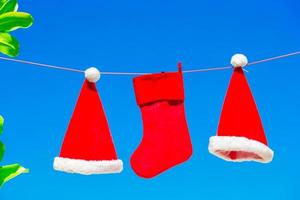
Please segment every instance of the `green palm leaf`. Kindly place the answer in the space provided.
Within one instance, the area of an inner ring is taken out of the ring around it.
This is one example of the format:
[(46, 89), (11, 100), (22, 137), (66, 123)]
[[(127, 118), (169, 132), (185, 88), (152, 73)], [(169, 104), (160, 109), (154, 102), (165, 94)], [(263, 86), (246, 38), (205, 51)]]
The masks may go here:
[[(5, 146), (0, 140), (0, 162), (2, 160), (4, 155), (5, 150)], [(4, 119), (0, 114), (0, 134), (1, 134), (3, 130)]]
[(0, 140), (0, 162), (2, 160), (4, 155), (5, 150), (5, 146)]
[(27, 13), (21, 12), (9, 12), (1, 15), (0, 16), (0, 32), (9, 32), (15, 30), (19, 28), (27, 28), (31, 26), (33, 22), (33, 19), (31, 15)]
[(10, 0), (0, 0), (0, 8), (7, 2)]
[[(0, 114), (0, 135), (2, 133), (4, 124), (4, 119)], [(1, 35), (0, 37), (1, 39)]]
[[(13, 57), (18, 55), (19, 51), (19, 42), (14, 37), (7, 33), (0, 33), (0, 52), (9, 56), (11, 56)], [(0, 124), (0, 133), (2, 129)]]
[(1, 167), (0, 168), (0, 187), (4, 185), (3, 184), (15, 177), (23, 173), (28, 173), (29, 171), (30, 170), (26, 169), (20, 165), (18, 164), (11, 164), (13, 165), (9, 165)]
[(10, 1), (6, 1), (0, 8), (0, 15), (4, 13), (11, 12), (16, 12), (18, 9), (18, 5), (17, 0), (8, 0)]

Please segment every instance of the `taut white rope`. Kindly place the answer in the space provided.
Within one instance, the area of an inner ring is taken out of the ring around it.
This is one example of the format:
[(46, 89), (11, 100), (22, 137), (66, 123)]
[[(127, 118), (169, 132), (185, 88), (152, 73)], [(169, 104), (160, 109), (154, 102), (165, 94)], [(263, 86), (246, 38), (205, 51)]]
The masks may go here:
[(57, 69), (62, 70), (75, 72), (84, 73), (84, 71), (83, 70), (79, 70), (77, 69), (64, 67), (51, 65), (45, 64), (34, 62), (22, 60), (9, 58), (4, 57), (0, 57), (1, 60), (11, 61), (14, 62), (26, 64), (42, 67), (49, 68)]
[[(82, 73), (86, 73), (84, 72), (86, 71), (73, 68), (45, 64), (34, 62), (23, 60), (16, 59), (3, 57), (0, 57), (0, 60), (10, 61), (20, 63), (37, 66), (47, 68), (57, 69), (62, 70), (75, 72)], [(271, 61), (280, 59), (292, 56), (299, 55), (300, 51), (289, 53), (278, 56), (265, 59), (261, 60), (254, 61), (247, 64), (246, 66), (249, 66), (258, 64)], [(232, 66), (226, 66), (224, 67), (214, 67), (198, 69), (188, 70), (184, 70), (181, 72), (186, 73), (196, 73), (201, 72), (218, 71), (223, 70), (232, 69)], [(142, 75), (149, 74), (151, 73), (141, 72), (101, 72), (102, 75)]]

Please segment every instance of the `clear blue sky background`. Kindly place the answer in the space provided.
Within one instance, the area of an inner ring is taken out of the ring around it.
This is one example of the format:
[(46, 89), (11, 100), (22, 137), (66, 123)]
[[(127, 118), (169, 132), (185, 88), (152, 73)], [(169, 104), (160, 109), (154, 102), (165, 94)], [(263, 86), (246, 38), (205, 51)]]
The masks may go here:
[[(300, 79), (300, 56), (249, 67), (247, 76), (258, 105), (271, 148), (275, 151), (275, 158), (271, 164), (265, 165), (254, 163), (229, 163), (210, 155), (207, 150), (209, 137), (215, 134), (223, 101), (231, 71), (220, 71), (185, 75), (186, 113), (195, 153), (189, 161), (153, 179), (147, 180), (137, 177), (129, 166), (129, 158), (140, 142), (142, 134), (142, 123), (139, 109), (136, 105), (132, 84), (132, 77), (103, 76), (97, 85), (100, 92), (119, 157), (124, 161), (124, 172), (116, 175), (84, 176), (65, 174), (52, 170), (53, 158), (60, 152), (60, 146), (83, 81), (81, 74), (0, 61), (0, 111), (6, 120), (4, 133), (0, 138), (8, 146), (3, 164), (18, 162), (31, 169), (30, 173), (16, 178), (7, 184), (0, 191), (0, 200), (36, 200), (71, 199), (75, 200), (92, 199), (160, 199), (261, 200), (300, 200), (299, 188), (300, 184), (300, 158), (299, 154), (300, 128)], [(246, 54), (250, 61), (300, 50), (300, 4), (298, 0), (213, 1), (209, 0), (161, 1), (157, 0), (147, 1), (102, 1), (98, 0), (82, 1), (60, 0), (43, 1), (31, 0), (20, 0), (20, 10), (30, 12), (35, 18), (34, 26), (26, 30), (19, 30), (13, 33), (21, 42), (21, 55), (17, 58), (84, 69), (91, 66), (95, 66), (104, 71), (138, 71), (155, 72), (175, 70), (177, 61), (182, 60), (185, 69), (228, 65), (231, 56), (238, 52)]]

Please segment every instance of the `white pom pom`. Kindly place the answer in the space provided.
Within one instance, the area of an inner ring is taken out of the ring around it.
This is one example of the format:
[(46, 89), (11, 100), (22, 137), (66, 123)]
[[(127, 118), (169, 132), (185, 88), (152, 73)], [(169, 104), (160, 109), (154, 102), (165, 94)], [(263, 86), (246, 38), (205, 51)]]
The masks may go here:
[(85, 72), (85, 78), (90, 82), (96, 83), (100, 78), (100, 72), (97, 68), (93, 67), (86, 69)]
[(248, 64), (248, 60), (246, 56), (242, 54), (236, 54), (234, 55), (233, 55), (231, 59), (231, 63), (233, 67), (243, 67), (247, 65)]

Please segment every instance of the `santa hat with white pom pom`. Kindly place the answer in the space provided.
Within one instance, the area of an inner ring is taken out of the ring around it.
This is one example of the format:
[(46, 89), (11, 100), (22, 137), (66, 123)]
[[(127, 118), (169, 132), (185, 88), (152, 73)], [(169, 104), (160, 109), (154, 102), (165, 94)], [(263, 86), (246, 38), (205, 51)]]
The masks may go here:
[(216, 136), (211, 137), (209, 143), (209, 152), (225, 160), (237, 162), (248, 161), (254, 161), (264, 163), (272, 162), (273, 156), (273, 151), (268, 146), (267, 141), (257, 107), (244, 73), (242, 67), (246, 66), (248, 63), (247, 57), (242, 54), (236, 54), (231, 58), (231, 63), (234, 68), (233, 74), (231, 78), (225, 99)]
[(55, 157), (53, 166), (55, 170), (71, 173), (77, 173), (86, 175), (97, 174), (118, 173), (122, 171), (123, 167), (122, 161), (118, 159), (103, 108), (95, 83), (100, 79), (100, 71), (93, 67), (85, 70), (85, 80), (82, 88), (74, 111), (64, 139), (59, 157)]

